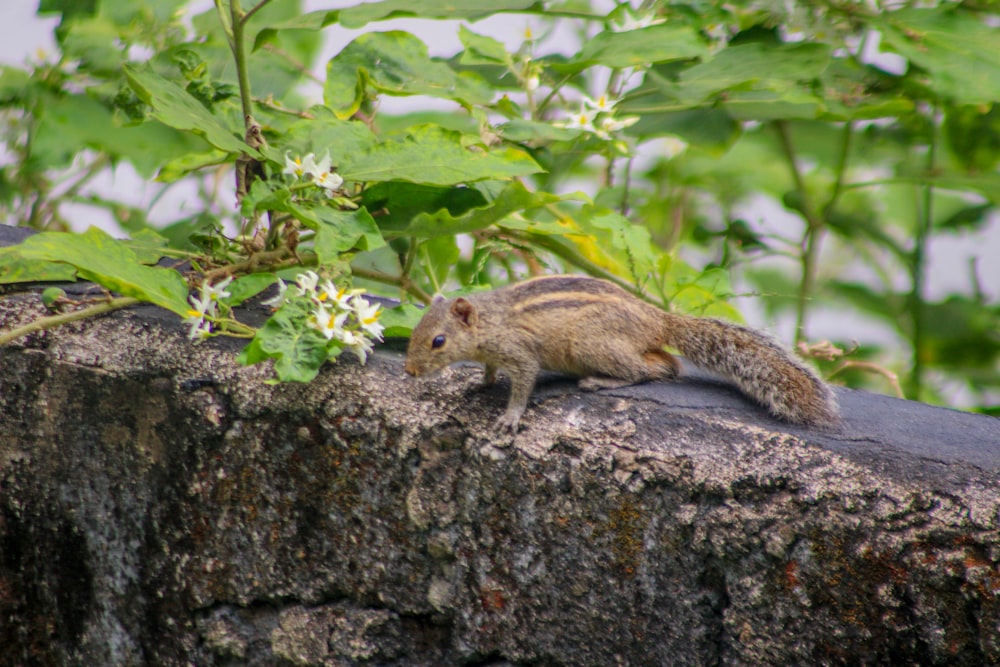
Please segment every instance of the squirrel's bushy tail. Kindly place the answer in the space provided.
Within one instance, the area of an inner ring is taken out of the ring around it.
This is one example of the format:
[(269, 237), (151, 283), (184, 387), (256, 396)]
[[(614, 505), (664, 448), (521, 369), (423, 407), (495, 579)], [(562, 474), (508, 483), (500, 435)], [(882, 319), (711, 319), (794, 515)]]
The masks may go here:
[(677, 349), (697, 366), (720, 374), (734, 382), (741, 391), (767, 408), (776, 416), (790, 422), (816, 425), (835, 423), (838, 419), (838, 410), (832, 390), (812, 370), (766, 334), (728, 322), (705, 318), (696, 318), (667, 313), (667, 344)]

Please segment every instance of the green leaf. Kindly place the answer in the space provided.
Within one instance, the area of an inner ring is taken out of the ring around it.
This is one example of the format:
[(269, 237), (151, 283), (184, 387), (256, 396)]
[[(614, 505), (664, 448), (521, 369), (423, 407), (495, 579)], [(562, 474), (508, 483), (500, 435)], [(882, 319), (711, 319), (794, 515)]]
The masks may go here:
[(411, 304), (402, 304), (390, 309), (383, 309), (379, 318), (379, 322), (384, 328), (383, 334), (384, 338), (408, 337), (413, 329), (423, 316), (424, 310)]
[(508, 65), (512, 62), (512, 58), (503, 43), (493, 38), (472, 32), (463, 25), (459, 27), (459, 38), (465, 49), (461, 56), (460, 62), (464, 65)]
[(204, 148), (204, 143), (195, 137), (157, 123), (146, 123), (135, 126), (123, 126), (116, 123), (112, 111), (87, 95), (79, 94), (48, 98), (35, 117), (38, 122), (32, 142), (32, 158), (43, 166), (60, 167), (69, 164), (82, 150), (91, 149), (105, 153), (114, 158), (124, 158), (130, 161), (140, 174), (147, 177), (152, 175), (161, 164), (193, 150)]
[(134, 252), (138, 262), (145, 265), (154, 265), (159, 262), (169, 244), (169, 240), (152, 229), (146, 228), (132, 234), (131, 238), (122, 242)]
[(293, 201), (290, 190), (274, 181), (269, 182), (258, 180), (251, 185), (250, 190), (241, 203), (241, 213), (248, 218), (256, 212), (267, 211), (283, 212), (290, 214), (311, 229), (318, 230), (323, 223), (315, 207), (307, 203), (300, 203)]
[(496, 198), (485, 206), (475, 207), (456, 216), (446, 209), (418, 214), (404, 233), (423, 238), (466, 233), (502, 223), (510, 215), (560, 201), (560, 197), (552, 194), (528, 191), (522, 183), (515, 181), (506, 186)]
[(120, 47), (123, 35), (123, 29), (106, 18), (96, 16), (94, 17), (78, 17), (64, 23), (60, 28), (60, 45), (66, 57), (80, 60), (80, 68), (92, 72), (110, 72), (118, 70), (126, 60), (126, 55)]
[(501, 12), (545, 12), (545, 4), (537, 0), (495, 0), (491, 2), (480, 0), (384, 0), (380, 2), (365, 2), (340, 11), (340, 21), (343, 26), (349, 28), (359, 28), (371, 22), (394, 18), (409, 17), (475, 21)]
[(529, 143), (547, 141), (571, 141), (580, 136), (581, 130), (560, 127), (551, 123), (519, 119), (515, 119), (501, 125), (497, 128), (505, 139), (512, 141)]
[(12, 246), (0, 248), (0, 284), (9, 284), (39, 282), (73, 282), (76, 277), (75, 269), (65, 264), (36, 260), (29, 260), (23, 257), (18, 250), (19, 246)]
[(343, 156), (340, 172), (345, 179), (363, 182), (397, 180), (436, 185), (451, 185), (489, 179), (502, 179), (538, 173), (542, 170), (528, 154), (510, 147), (486, 149), (478, 145), (466, 147), (461, 134), (430, 125), (413, 127), (408, 136), (400, 140), (384, 142), (357, 156)]
[(8, 66), (0, 66), (0, 103), (5, 104), (15, 101), (24, 101), (26, 90), (29, 89), (32, 83), (32, 76), (29, 72), (19, 68)]
[(628, 134), (645, 138), (661, 136), (675, 136), (681, 138), (688, 143), (718, 152), (730, 146), (741, 136), (742, 126), (727, 110), (719, 108), (703, 108), (676, 110), (676, 104), (667, 104), (657, 107), (655, 100), (644, 98), (639, 100), (625, 102), (618, 107), (623, 115), (638, 115), (641, 120), (627, 130)]
[(283, 165), (285, 151), (301, 156), (311, 152), (320, 158), (328, 151), (334, 166), (338, 167), (342, 161), (342, 156), (355, 155), (369, 149), (378, 143), (378, 139), (368, 126), (359, 121), (351, 121), (339, 119), (327, 108), (319, 106), (309, 109), (314, 118), (295, 122), (288, 129), (284, 138), (282, 151), (270, 148), (267, 152), (269, 158)]
[(446, 235), (431, 238), (420, 243), (419, 252), (422, 267), (433, 285), (438, 285), (445, 283), (459, 262), (461, 252), (454, 236)]
[(339, 261), (343, 253), (356, 249), (366, 251), (373, 250), (386, 245), (377, 225), (367, 210), (343, 211), (319, 208), (314, 211), (321, 223), (317, 229), (314, 247), (321, 265)]
[(258, 363), (267, 359), (275, 359), (274, 371), (280, 381), (308, 382), (314, 379), (328, 356), (327, 342), (322, 333), (306, 324), (309, 314), (297, 304), (291, 302), (278, 310), (257, 332), (250, 344), (245, 347), (238, 357), (240, 363), (248, 365)]
[(340, 12), (336, 10), (319, 10), (274, 23), (264, 28), (258, 32), (255, 38), (252, 51), (256, 51), (266, 44), (275, 43), (278, 32), (300, 30), (316, 32), (338, 21)]
[(445, 210), (454, 216), (458, 216), (474, 207), (487, 205), (487, 200), (479, 189), (462, 186), (435, 186), (396, 181), (386, 181), (372, 185), (363, 191), (361, 203), (370, 211), (379, 211), (377, 222), (383, 233), (400, 236), (418, 214)]
[(255, 273), (238, 278), (229, 285), (227, 291), (231, 294), (225, 301), (231, 306), (236, 306), (257, 295), (276, 282), (278, 278), (274, 273)]
[(128, 81), (139, 97), (153, 108), (153, 116), (166, 125), (181, 130), (189, 130), (199, 135), (216, 148), (231, 153), (245, 152), (253, 157), (260, 157), (259, 153), (241, 140), (235, 130), (226, 126), (221, 119), (213, 115), (195, 98), (178, 85), (149, 70), (143, 70), (126, 64), (124, 70)]
[[(216, 150), (201, 142), (201, 146), (181, 155), (174, 159), (169, 159), (162, 162), (154, 180), (163, 183), (173, 183), (191, 174), (206, 167), (218, 166), (228, 161), (229, 154), (223, 151)], [(158, 124), (148, 124), (153, 127), (158, 126), (165, 130), (174, 132), (174, 130)], [(196, 141), (201, 141), (187, 132), (184, 136)]]
[(953, 295), (938, 303), (929, 303), (924, 305), (926, 317), (924, 347), (921, 351), (925, 361), (936, 365), (951, 366), (964, 371), (980, 373), (980, 378), (991, 376), (995, 383), (997, 362), (1000, 357), (1000, 339), (996, 334), (1000, 326), (1000, 310), (994, 307), (988, 307), (979, 300), (965, 296)]
[(840, 57), (832, 59), (829, 65), (820, 76), (820, 84), (826, 109), (825, 120), (864, 120), (888, 117), (898, 117), (912, 113), (915, 105), (912, 99), (900, 94), (898, 78), (872, 66), (862, 64), (853, 59)]
[(988, 104), (1000, 99), (1000, 52), (996, 27), (971, 12), (956, 9), (951, 11), (936, 9), (912, 9), (886, 13), (873, 23), (883, 32), (883, 43), (926, 71), (930, 78), (930, 88), (934, 94), (959, 104)]
[(727, 96), (723, 106), (735, 119), (765, 121), (772, 120), (813, 119), (818, 117), (826, 108), (822, 100), (805, 90), (791, 88), (783, 90), (764, 90), (734, 91)]
[(619, 257), (628, 269), (632, 280), (642, 286), (651, 276), (657, 260), (657, 256), (649, 230), (645, 226), (632, 223), (621, 214), (608, 210), (592, 209), (588, 207), (580, 217), (582, 227), (593, 234), (605, 249), (617, 251), (612, 254)]
[(719, 268), (710, 268), (700, 272), (674, 256), (664, 255), (658, 263), (658, 273), (663, 279), (660, 286), (661, 292), (668, 296), (670, 304), (682, 312), (709, 317), (720, 317), (738, 322), (744, 321), (739, 312), (724, 300), (732, 296), (732, 291), (727, 270)]
[(114, 239), (96, 227), (92, 227), (83, 233), (47, 232), (34, 235), (15, 247), (25, 259), (64, 263), (74, 267), (81, 279), (93, 281), (114, 292), (153, 303), (183, 316), (188, 310), (188, 288), (180, 274), (171, 269), (143, 266), (133, 251), (125, 244)]
[(597, 64), (617, 68), (649, 66), (648, 64), (704, 57), (710, 52), (708, 46), (693, 29), (687, 26), (661, 24), (624, 32), (603, 31), (587, 41), (580, 53), (564, 64), (552, 65), (556, 71), (578, 71)]
[(758, 41), (726, 48), (709, 60), (683, 70), (676, 81), (653, 70), (647, 76), (649, 83), (659, 88), (668, 100), (674, 100), (674, 110), (712, 105), (720, 102), (736, 118), (764, 120), (784, 118), (814, 118), (826, 108), (823, 102), (811, 92), (812, 84), (830, 63), (830, 47), (823, 44), (797, 44), (775, 47)]
[(98, 0), (40, 0), (38, 11), (39, 16), (49, 13), (61, 13), (66, 18), (77, 16), (89, 16), (94, 14), (97, 10)]
[(356, 112), (364, 101), (368, 87), (382, 93), (402, 96), (420, 94), (453, 100), (465, 106), (489, 103), (493, 98), (493, 89), (474, 73), (457, 73), (444, 62), (430, 58), (427, 47), (420, 39), (402, 30), (382, 33), (373, 32), (361, 35), (328, 62), (324, 94), (325, 103), (341, 118), (348, 118)]
[(961, 231), (970, 229), (975, 230), (981, 230), (991, 219), (991, 215), (996, 211), (996, 205), (989, 203), (984, 204), (972, 205), (961, 209), (937, 224), (938, 228), (953, 231)]
[(994, 170), (1000, 160), (1000, 104), (994, 104), (987, 108), (983, 105), (955, 107), (948, 109), (944, 125), (945, 134), (953, 153), (965, 169), (974, 172), (989, 172)]

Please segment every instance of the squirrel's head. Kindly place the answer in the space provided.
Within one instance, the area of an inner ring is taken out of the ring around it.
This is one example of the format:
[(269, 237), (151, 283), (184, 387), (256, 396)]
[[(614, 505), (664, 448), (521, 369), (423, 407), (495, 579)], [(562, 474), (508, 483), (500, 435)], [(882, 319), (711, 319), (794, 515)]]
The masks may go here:
[(472, 360), (476, 347), (476, 329), (479, 319), (478, 312), (474, 304), (462, 297), (449, 300), (440, 297), (436, 297), (421, 320), (412, 332), (407, 352), (405, 367), (406, 374), (418, 376), (434, 372), (457, 361)]

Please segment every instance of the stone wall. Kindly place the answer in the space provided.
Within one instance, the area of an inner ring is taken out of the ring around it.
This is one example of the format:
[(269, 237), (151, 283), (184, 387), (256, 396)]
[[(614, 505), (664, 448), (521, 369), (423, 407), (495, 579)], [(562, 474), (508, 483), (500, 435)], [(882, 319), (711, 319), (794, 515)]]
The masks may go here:
[[(542, 383), (515, 439), (496, 436), (490, 424), (503, 409), (506, 387), (475, 390), (479, 371), (460, 367), (426, 382), (403, 378), (401, 353), (382, 349), (363, 367), (345, 357), (309, 385), (269, 386), (267, 367), (238, 367), (231, 341), (190, 346), (178, 321), (152, 309), (141, 308), (23, 338), (0, 352), (0, 665), (683, 665), (900, 664), (980, 665), (1000, 662), (1000, 421), (841, 389), (844, 425), (819, 432), (780, 425), (726, 387), (692, 380), (583, 395), (565, 380)], [(0, 330), (41, 314), (35, 295), (18, 294), (0, 298)]]

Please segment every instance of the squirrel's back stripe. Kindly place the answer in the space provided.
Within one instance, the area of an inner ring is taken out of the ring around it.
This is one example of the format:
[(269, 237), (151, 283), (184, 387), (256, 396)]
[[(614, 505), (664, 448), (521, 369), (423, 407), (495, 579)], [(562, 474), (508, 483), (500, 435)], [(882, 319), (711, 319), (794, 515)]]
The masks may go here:
[(536, 311), (550, 311), (558, 309), (579, 309), (597, 303), (606, 303), (607, 299), (596, 295), (590, 298), (586, 298), (579, 294), (567, 293), (564, 298), (553, 294), (546, 295), (514, 305), (511, 309), (520, 314), (530, 313)]
[(535, 278), (503, 289), (517, 296), (518, 299), (529, 299), (536, 296), (547, 296), (551, 297), (558, 292), (611, 295), (618, 296), (625, 291), (610, 282), (584, 276), (551, 276)]

